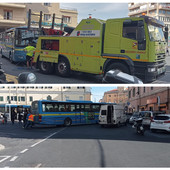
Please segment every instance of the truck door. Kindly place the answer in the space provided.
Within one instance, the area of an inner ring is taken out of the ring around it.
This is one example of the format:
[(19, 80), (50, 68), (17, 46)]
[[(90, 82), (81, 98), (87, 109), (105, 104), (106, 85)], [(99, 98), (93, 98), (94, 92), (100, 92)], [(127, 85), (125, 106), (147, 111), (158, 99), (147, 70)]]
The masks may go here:
[(107, 105), (102, 105), (104, 106), (101, 106), (100, 112), (99, 119), (102, 124), (107, 124)]
[[(139, 60), (147, 59), (146, 51), (146, 45), (145, 34), (144, 25), (143, 21), (139, 21), (125, 20), (122, 24), (122, 33), (121, 44), (120, 51), (123, 56), (123, 54), (128, 56), (132, 59), (137, 60), (141, 61)], [(142, 25), (143, 23), (143, 27)]]
[(112, 123), (113, 111), (113, 106), (108, 106), (107, 111), (107, 123), (110, 124)]

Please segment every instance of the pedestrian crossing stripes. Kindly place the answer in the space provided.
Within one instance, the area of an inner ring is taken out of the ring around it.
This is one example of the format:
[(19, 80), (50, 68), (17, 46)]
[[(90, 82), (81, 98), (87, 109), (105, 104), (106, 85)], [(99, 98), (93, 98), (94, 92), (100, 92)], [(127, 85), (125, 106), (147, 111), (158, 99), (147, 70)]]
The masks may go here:
[(18, 79), (17, 81), (18, 78), (19, 77), (8, 74), (5, 73), (7, 82), (15, 82), (13, 83), (18, 84)]
[(12, 156), (0, 156), (0, 163), (1, 163), (6, 160), (10, 158)]

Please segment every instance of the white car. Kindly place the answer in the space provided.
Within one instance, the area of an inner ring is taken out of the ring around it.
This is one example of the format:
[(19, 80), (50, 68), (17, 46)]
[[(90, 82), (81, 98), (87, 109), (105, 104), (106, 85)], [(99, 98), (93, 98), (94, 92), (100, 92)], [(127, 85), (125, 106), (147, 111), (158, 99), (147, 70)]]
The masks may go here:
[(151, 122), (150, 128), (152, 132), (155, 132), (157, 130), (164, 130), (170, 132), (170, 114), (158, 114), (160, 115), (156, 115)]

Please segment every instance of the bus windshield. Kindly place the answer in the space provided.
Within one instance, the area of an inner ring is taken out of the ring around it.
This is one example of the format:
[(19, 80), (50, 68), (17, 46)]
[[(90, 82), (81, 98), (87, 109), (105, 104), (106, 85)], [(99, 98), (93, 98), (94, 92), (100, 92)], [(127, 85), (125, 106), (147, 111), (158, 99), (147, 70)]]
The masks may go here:
[(33, 103), (32, 101), (31, 110), (32, 115), (33, 114), (37, 114), (38, 112), (38, 101), (34, 101)]
[(162, 28), (162, 27), (155, 26), (150, 24), (148, 24), (148, 27), (150, 39), (152, 41), (165, 41), (164, 34)]
[(39, 31), (35, 30), (18, 29), (16, 29), (16, 30), (16, 38), (15, 45), (21, 47), (25, 47), (29, 44), (27, 43), (31, 43), (32, 45), (36, 44), (39, 34)]

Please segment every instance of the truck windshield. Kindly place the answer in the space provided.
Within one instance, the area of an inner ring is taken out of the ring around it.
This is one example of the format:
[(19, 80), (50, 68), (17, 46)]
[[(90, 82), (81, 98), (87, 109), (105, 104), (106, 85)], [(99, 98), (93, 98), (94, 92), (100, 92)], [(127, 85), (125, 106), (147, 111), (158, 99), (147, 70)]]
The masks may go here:
[(164, 34), (162, 28), (160, 27), (149, 24), (148, 23), (148, 27), (150, 39), (152, 41), (165, 41)]

